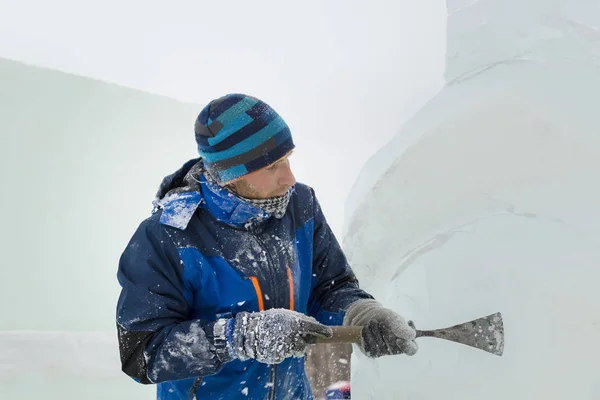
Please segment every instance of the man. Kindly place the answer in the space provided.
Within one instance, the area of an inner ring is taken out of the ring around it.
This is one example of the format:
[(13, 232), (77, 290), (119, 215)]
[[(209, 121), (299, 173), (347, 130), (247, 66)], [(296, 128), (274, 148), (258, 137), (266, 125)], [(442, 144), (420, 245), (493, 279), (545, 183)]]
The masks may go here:
[(120, 259), (118, 277), (122, 289), (117, 308), (117, 325), (123, 371), (142, 384), (157, 384), (158, 399), (217, 399), (313, 399), (304, 368), (304, 352), (308, 343), (315, 338), (332, 336), (330, 325), (363, 326), (361, 349), (371, 357), (404, 353), (411, 355), (417, 351), (414, 329), (400, 316), (382, 306), (361, 289), (337, 241), (327, 223), (312, 189), (296, 182), (290, 167), (289, 156), (294, 148), (291, 132), (285, 122), (269, 105), (251, 96), (231, 94), (212, 101), (200, 112), (195, 124), (195, 134), (200, 158), (189, 161), (178, 171), (164, 179), (160, 187), (152, 216), (141, 223)]

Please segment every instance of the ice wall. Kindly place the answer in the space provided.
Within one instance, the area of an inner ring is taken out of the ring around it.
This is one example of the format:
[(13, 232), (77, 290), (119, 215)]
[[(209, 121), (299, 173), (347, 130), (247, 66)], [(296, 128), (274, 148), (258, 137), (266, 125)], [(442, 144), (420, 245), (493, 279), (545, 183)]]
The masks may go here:
[(139, 400), (156, 398), (156, 387), (151, 385), (140, 385), (121, 372), (116, 333), (112, 332), (21, 331), (0, 331), (0, 399), (37, 399), (42, 398), (51, 400), (68, 399), (82, 399), (91, 400), (117, 399)]
[(600, 292), (596, 289), (600, 278), (600, 216), (597, 209), (600, 199), (600, 140), (597, 107), (600, 91), (599, 48), (600, 4), (589, 1), (527, 1), (483, 1), (475, 2), (449, 2), (448, 47), (445, 88), (407, 123), (394, 141), (380, 151), (367, 165), (350, 198), (344, 246), (363, 285), (385, 304), (412, 319), (423, 329), (443, 327), (498, 311), (504, 314), (506, 334), (505, 355), (501, 358), (449, 342), (433, 339), (419, 339), (421, 349), (415, 357), (387, 357), (372, 361), (355, 352), (353, 359), (352, 395), (361, 399), (413, 399), (600, 398), (600, 371), (594, 366), (600, 357)]
[(115, 306), (120, 290), (116, 277), (118, 259), (139, 222), (147, 217), (152, 207), (151, 201), (161, 178), (180, 166), (187, 157), (195, 154), (193, 137), (189, 136), (190, 120), (194, 120), (198, 106), (90, 79), (36, 67), (0, 58), (0, 124), (2, 131), (0, 139), (0, 175), (4, 194), (0, 201), (4, 214), (2, 218), (4, 228), (0, 234), (2, 255), (0, 282), (0, 330), (115, 330)]
[(60, 72), (39, 68), (0, 58), (0, 176), (3, 187), (1, 203), (3, 228), (0, 234), (0, 399), (146, 399), (155, 396), (156, 387), (139, 385), (121, 372), (115, 322), (115, 309), (120, 289), (116, 277), (118, 260), (132, 233), (152, 208), (151, 201), (161, 177), (171, 172), (196, 151), (189, 131), (199, 106)]

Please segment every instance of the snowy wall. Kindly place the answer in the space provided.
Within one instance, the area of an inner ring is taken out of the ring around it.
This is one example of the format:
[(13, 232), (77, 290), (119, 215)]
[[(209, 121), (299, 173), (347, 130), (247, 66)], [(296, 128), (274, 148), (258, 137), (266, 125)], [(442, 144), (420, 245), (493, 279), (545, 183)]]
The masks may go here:
[(414, 320), (419, 329), (441, 328), (499, 311), (504, 314), (506, 337), (505, 356), (499, 357), (450, 342), (428, 338), (418, 339), (421, 351), (412, 358), (400, 356), (370, 360), (354, 351), (352, 387), (355, 398), (398, 399), (510, 399), (600, 399), (599, 341), (600, 333), (600, 215), (597, 210), (600, 199), (600, 141), (597, 105), (600, 101), (600, 3), (592, 1), (449, 1), (446, 87), (409, 121), (394, 140), (367, 163), (348, 201), (344, 246), (363, 286), (389, 307)]

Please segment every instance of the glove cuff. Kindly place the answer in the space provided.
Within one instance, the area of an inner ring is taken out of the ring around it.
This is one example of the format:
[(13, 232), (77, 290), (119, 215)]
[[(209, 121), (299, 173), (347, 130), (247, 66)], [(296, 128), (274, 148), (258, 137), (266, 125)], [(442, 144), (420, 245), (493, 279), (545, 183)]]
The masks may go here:
[(372, 299), (360, 299), (350, 304), (346, 311), (343, 323), (344, 326), (365, 326), (370, 320), (379, 310), (384, 309), (383, 305), (376, 300)]
[(244, 361), (255, 357), (255, 353), (254, 349), (256, 332), (252, 330), (254, 320), (252, 316), (257, 313), (240, 312), (234, 317), (228, 320), (226, 325), (225, 334), (228, 352), (234, 358)]
[(233, 346), (233, 334), (234, 318), (221, 319), (217, 320), (213, 326), (213, 343), (217, 357), (222, 363), (224, 363), (229, 361), (236, 357)]

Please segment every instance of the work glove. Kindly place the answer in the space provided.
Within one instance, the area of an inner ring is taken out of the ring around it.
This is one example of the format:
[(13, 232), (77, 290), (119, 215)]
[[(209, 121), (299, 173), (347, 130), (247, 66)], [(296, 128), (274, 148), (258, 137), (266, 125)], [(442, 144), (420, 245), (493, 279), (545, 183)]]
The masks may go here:
[(233, 358), (237, 358), (243, 361), (251, 358), (266, 364), (277, 364), (292, 356), (300, 357), (304, 355), (307, 345), (317, 337), (331, 338), (332, 334), (332, 329), (320, 323), (311, 317), (288, 309), (270, 309), (265, 311), (248, 313), (242, 312), (226, 322), (225, 333), (229, 355)]
[(415, 341), (416, 335), (416, 331), (412, 322), (407, 323), (405, 319), (395, 312), (382, 306), (378, 301), (370, 299), (363, 299), (352, 303), (347, 310), (344, 320), (344, 325), (351, 326), (362, 326), (361, 342), (359, 346), (362, 352), (369, 357), (375, 358), (387, 355), (405, 354), (411, 356), (417, 352), (418, 346)]

